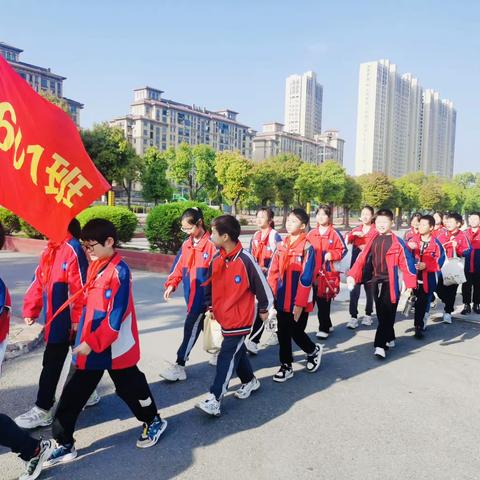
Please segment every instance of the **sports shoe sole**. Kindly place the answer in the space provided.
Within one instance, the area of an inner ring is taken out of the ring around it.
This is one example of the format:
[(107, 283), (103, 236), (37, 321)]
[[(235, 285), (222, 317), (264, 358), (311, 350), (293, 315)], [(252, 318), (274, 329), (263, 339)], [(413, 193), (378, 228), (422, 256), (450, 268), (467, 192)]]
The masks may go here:
[(56, 459), (45, 462), (43, 466), (46, 468), (49, 467), (59, 464), (61, 464), (68, 463), (72, 461), (78, 456), (78, 452), (76, 450), (73, 452)]
[(162, 421), (162, 425), (161, 427), (154, 438), (154, 439), (149, 442), (144, 442), (140, 444), (137, 442), (136, 446), (138, 447), (136, 448), (149, 448), (157, 444), (161, 436), (166, 429), (168, 425), (167, 419)]
[(247, 396), (240, 396), (238, 395), (238, 391), (234, 393), (235, 398), (242, 400), (245, 399), (249, 398), (251, 394), (259, 389), (261, 385), (259, 381), (258, 381), (256, 385), (250, 391)]
[(185, 376), (186, 377), (169, 378), (165, 376), (161, 373), (158, 375), (165, 380), (172, 383), (179, 381), (184, 381), (188, 378)]
[(20, 423), (19, 424), (15, 418), (15, 423), (21, 428), (29, 430), (31, 430), (42, 427), (46, 427), (51, 426), (53, 422), (53, 418), (52, 418), (47, 421), (44, 421), (40, 423), (33, 425), (28, 425)]
[(277, 382), (278, 383), (283, 383), (287, 381), (292, 378), (293, 378), (294, 374), (292, 372), (291, 374), (287, 374), (284, 378), (273, 377), (273, 381)]
[(321, 361), (323, 353), (323, 346), (318, 344), (317, 344), (319, 347), (319, 351), (318, 356), (319, 360), (318, 362), (313, 369), (310, 369), (306, 368), (306, 369), (308, 373), (312, 373), (316, 372), (319, 368), (321, 364)]
[(216, 418), (220, 417), (221, 413), (221, 412), (216, 413), (212, 413), (203, 409), (200, 405), (196, 404), (195, 407), (196, 408), (202, 412), (210, 417), (214, 417)]

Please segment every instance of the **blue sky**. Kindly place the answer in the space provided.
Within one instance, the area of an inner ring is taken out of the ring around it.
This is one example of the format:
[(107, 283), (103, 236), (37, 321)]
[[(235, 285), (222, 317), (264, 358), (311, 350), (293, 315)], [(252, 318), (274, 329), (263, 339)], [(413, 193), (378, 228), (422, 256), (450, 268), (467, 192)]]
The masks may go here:
[(480, 3), (473, 0), (441, 1), (404, 0), (362, 1), (260, 1), (136, 1), (84, 0), (76, 2), (53, 1), (0, 0), (0, 40), (24, 49), (23, 61), (49, 67), (68, 78), (64, 85), (64, 94), (85, 104), (81, 125), (86, 126), (127, 113), (132, 99), (132, 88), (148, 85), (162, 89), (166, 98), (207, 107), (214, 110), (228, 107), (241, 113), (238, 120), (258, 130), (267, 121), (283, 121), (284, 81), (289, 74), (314, 69), (324, 87), (323, 128), (338, 128), (346, 141), (345, 166), (353, 173), (359, 63), (388, 57), (401, 71), (414, 73), (424, 87), (437, 89), (443, 98), (450, 98), (457, 108), (456, 171), (478, 170), (478, 150), (480, 99)]

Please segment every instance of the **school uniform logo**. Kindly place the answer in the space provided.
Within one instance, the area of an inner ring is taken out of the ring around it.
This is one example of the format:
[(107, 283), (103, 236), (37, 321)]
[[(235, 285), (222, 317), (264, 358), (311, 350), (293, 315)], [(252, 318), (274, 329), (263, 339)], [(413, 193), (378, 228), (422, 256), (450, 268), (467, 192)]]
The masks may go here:
[(271, 251), (271, 247), (269, 246), (267, 246), (266, 249), (267, 251)]
[(241, 282), (241, 277), (240, 275), (236, 275), (234, 278), (234, 282), (237, 284), (240, 284)]
[(329, 244), (333, 244), (333, 240), (331, 239), (327, 242), (329, 242)]
[(297, 262), (301, 263), (302, 261), (302, 256), (297, 256), (296, 258)]
[(112, 295), (112, 291), (111, 289), (107, 289), (105, 292), (105, 297), (106, 299), (110, 299)]
[(62, 265), (62, 269), (63, 271), (67, 271), (67, 262), (63, 262)]
[(209, 254), (208, 252), (204, 252), (203, 255), (203, 257), (205, 260), (209, 258)]

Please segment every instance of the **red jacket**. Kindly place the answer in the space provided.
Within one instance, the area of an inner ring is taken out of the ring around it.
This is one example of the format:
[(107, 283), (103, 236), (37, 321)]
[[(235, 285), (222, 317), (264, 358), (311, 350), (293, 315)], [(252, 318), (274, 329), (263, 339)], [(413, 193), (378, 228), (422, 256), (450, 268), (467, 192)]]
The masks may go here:
[(290, 238), (288, 235), (284, 241), (280, 243), (273, 257), (267, 276), (267, 280), (273, 292), (275, 299), (275, 309), (286, 312), (293, 312), (294, 306), (304, 307), (309, 311), (313, 310), (312, 285), (315, 268), (315, 252), (313, 248), (307, 240), (305, 236), (297, 241), (290, 245)]
[(88, 356), (78, 355), (73, 359), (78, 369), (87, 370), (123, 369), (135, 366), (138, 362), (140, 357), (138, 330), (132, 292), (132, 282), (129, 268), (117, 252), (104, 269), (98, 273), (93, 283), (86, 292), (84, 298), (85, 305), (77, 334), (76, 346), (84, 341), (93, 349)]
[(361, 247), (364, 247), (370, 238), (375, 235), (376, 231), (375, 225), (372, 224), (369, 230), (362, 238), (352, 234), (355, 232), (363, 232), (363, 225), (360, 225), (354, 228), (347, 234), (346, 239), (348, 244), (352, 244), (353, 248), (352, 249), (352, 255), (351, 266), (352, 266), (362, 249)]
[(217, 250), (210, 238), (210, 234), (206, 232), (199, 242), (195, 246), (191, 237), (187, 238), (183, 244), (176, 257), (170, 273), (164, 287), (173, 286), (176, 290), (181, 280), (183, 283), (183, 290), (188, 312), (199, 313), (205, 310), (205, 292), (202, 284), (206, 281), (208, 273), (209, 266), (213, 257)]
[(250, 252), (261, 268), (269, 268), (270, 263), (274, 253), (278, 245), (282, 240), (280, 234), (276, 230), (271, 228), (263, 240), (261, 229), (254, 234), (250, 243)]
[(11, 300), (9, 292), (6, 286), (0, 277), (0, 343), (2, 343), (6, 338), (9, 332), (10, 317), (11, 307)]
[(405, 232), (404, 236), (404, 240), (406, 244), (407, 243), (419, 234), (418, 233), (413, 227), (411, 227)]
[[(390, 291), (390, 295), (392, 303), (397, 303), (400, 297), (401, 279), (400, 274), (403, 274), (403, 280), (407, 288), (416, 288), (417, 285), (416, 270), (413, 257), (410, 251), (407, 247), (402, 239), (392, 233), (392, 244), (386, 255), (386, 260), (388, 272)], [(372, 279), (370, 278), (365, 278), (365, 275), (372, 275), (373, 270), (371, 250), (373, 241), (378, 235), (378, 231), (369, 241), (358, 257), (355, 263), (346, 275), (353, 277), (356, 284), (364, 283)]]
[(447, 229), (443, 226), (439, 227), (441, 228), (435, 229), (433, 230), (432, 235), (434, 238), (438, 238), (441, 234), (447, 231)]
[(50, 323), (53, 316), (60, 307), (68, 300), (69, 296), (82, 289), (85, 282), (88, 263), (85, 253), (78, 240), (69, 235), (64, 242), (57, 245), (49, 243), (49, 247), (42, 253), (39, 265), (35, 272), (33, 281), (25, 295), (22, 314), (24, 318), (38, 319), (43, 308), (43, 319), (46, 326), (44, 334), (46, 343), (64, 343), (69, 341), (72, 323), (79, 323), (82, 312), (83, 303), (80, 296), (68, 309), (63, 311)]
[(206, 305), (212, 308), (215, 319), (221, 324), (223, 336), (247, 335), (250, 330), (256, 316), (255, 297), (257, 298), (259, 312), (267, 312), (273, 305), (273, 296), (264, 275), (250, 253), (243, 249), (239, 241), (234, 250), (228, 254), (222, 248), (213, 258), (209, 271), (209, 278), (206, 284)]
[[(328, 284), (334, 284), (339, 286), (340, 280), (340, 273), (335, 271), (332, 262), (340, 261), (347, 254), (347, 248), (344, 239), (340, 232), (331, 225), (327, 229), (324, 234), (321, 234), (318, 228), (312, 229), (307, 235), (307, 239), (313, 247), (316, 253), (315, 264), (314, 284), (316, 285), (316, 293), (319, 298), (331, 296), (331, 292), (327, 292)], [(328, 251), (331, 255), (331, 260), (325, 262), (324, 257)], [(329, 283), (324, 282), (325, 274), (328, 276)]]
[(465, 271), (468, 273), (480, 273), (480, 228), (475, 232), (470, 228), (465, 231), (465, 233), (471, 245), (471, 249), (470, 253), (466, 256), (465, 267)]
[(420, 234), (418, 234), (410, 240), (416, 243), (416, 247), (412, 250), (416, 263), (419, 262), (425, 263), (426, 268), (422, 271), (421, 278), (424, 290), (427, 294), (435, 291), (441, 274), (441, 270), (446, 258), (445, 251), (441, 243), (432, 235), (428, 244), (422, 253), (420, 249), (422, 243)]
[(457, 242), (456, 253), (458, 257), (468, 257), (471, 251), (471, 246), (467, 236), (464, 231), (458, 230), (451, 232), (445, 229), (437, 238), (444, 247), (448, 258), (453, 258), (454, 250), (451, 242), (454, 240)]

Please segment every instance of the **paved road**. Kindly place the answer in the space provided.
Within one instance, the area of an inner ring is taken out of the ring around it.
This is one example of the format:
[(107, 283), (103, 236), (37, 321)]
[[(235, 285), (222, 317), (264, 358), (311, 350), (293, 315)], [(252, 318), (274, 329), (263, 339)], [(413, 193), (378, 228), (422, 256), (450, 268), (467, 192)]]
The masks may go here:
[[(326, 351), (319, 371), (314, 375), (304, 372), (303, 356), (298, 353), (295, 378), (285, 384), (275, 384), (271, 379), (277, 365), (277, 348), (271, 347), (252, 360), (263, 388), (248, 400), (242, 402), (228, 395), (224, 402), (222, 418), (211, 420), (192, 408), (207, 390), (214, 373), (199, 345), (192, 354), (188, 370), (189, 381), (179, 384), (167, 384), (159, 379), (158, 373), (166, 360), (172, 360), (181, 335), (184, 307), (179, 296), (166, 305), (160, 298), (161, 275), (134, 271), (136, 297), (143, 353), (140, 366), (145, 372), (162, 413), (169, 420), (169, 428), (157, 447), (143, 451), (134, 448), (140, 425), (114, 394), (111, 381), (106, 375), (100, 386), (101, 404), (84, 412), (79, 420), (76, 438), (80, 456), (71, 464), (47, 470), (41, 478), (87, 480), (95, 478), (128, 479), (198, 479), (217, 478), (242, 479), (335, 479), (470, 480), (479, 478), (480, 462), (478, 453), (480, 356), (480, 326), (458, 320), (451, 326), (439, 323), (431, 324), (424, 342), (412, 338), (411, 319), (397, 322), (398, 345), (382, 363), (372, 356), (373, 329), (366, 327), (350, 333), (344, 326), (348, 318), (345, 302), (336, 302), (333, 317), (336, 330), (326, 342)], [(43, 350), (38, 350), (6, 364), (0, 384), (0, 411), (16, 416), (34, 403)], [(13, 292), (14, 307), (19, 305), (36, 260), (30, 256), (0, 253), (0, 275), (7, 280)], [(11, 480), (21, 472), (20, 460), (0, 448), (0, 479)], [(308, 331), (315, 332), (315, 317), (311, 315)], [(50, 431), (45, 429), (35, 433), (49, 438)]]

